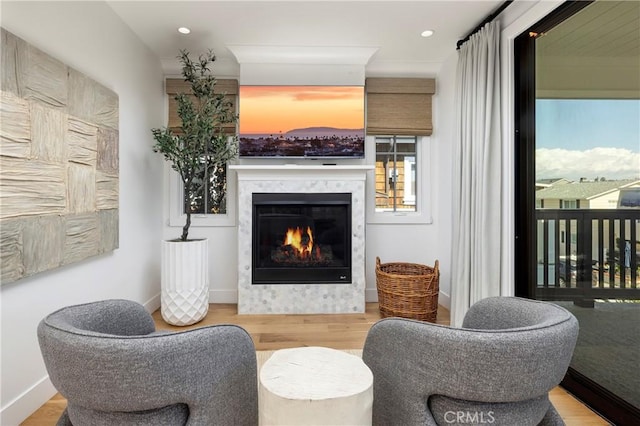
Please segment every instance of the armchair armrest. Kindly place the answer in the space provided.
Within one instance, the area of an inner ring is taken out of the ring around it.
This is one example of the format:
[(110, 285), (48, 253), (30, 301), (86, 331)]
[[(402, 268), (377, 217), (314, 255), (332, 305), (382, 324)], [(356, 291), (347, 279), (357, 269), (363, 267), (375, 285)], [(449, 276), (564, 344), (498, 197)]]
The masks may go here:
[(122, 336), (145, 335), (155, 331), (155, 324), (151, 315), (139, 303), (127, 300), (116, 299), (89, 303), (63, 308), (47, 316), (43, 322), (52, 327), (63, 329), (70, 331), (73, 327), (78, 333), (85, 334), (90, 333)]

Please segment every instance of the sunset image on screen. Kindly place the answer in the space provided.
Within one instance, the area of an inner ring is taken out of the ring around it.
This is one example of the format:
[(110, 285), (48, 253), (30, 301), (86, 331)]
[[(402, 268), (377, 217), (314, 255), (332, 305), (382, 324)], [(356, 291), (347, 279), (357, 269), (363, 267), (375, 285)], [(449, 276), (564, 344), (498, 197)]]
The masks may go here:
[(360, 86), (241, 86), (239, 98), (239, 117), (240, 151), (241, 156), (279, 156), (315, 157), (332, 156), (359, 157), (363, 155), (364, 133), (364, 88)]
[(240, 134), (246, 134), (285, 133), (292, 130), (310, 127), (330, 127), (342, 129), (357, 129), (363, 127), (364, 117), (363, 87), (341, 86), (241, 86), (240, 91)]

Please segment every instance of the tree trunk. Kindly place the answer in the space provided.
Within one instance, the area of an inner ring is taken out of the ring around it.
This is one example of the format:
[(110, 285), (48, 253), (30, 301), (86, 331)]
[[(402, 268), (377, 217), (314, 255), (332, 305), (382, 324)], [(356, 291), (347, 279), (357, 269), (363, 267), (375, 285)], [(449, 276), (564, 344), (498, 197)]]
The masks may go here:
[(183, 231), (181, 236), (181, 240), (184, 241), (188, 240), (187, 239), (189, 229), (191, 222), (191, 214), (192, 213), (188, 212), (186, 214), (187, 217), (185, 226), (183, 227)]

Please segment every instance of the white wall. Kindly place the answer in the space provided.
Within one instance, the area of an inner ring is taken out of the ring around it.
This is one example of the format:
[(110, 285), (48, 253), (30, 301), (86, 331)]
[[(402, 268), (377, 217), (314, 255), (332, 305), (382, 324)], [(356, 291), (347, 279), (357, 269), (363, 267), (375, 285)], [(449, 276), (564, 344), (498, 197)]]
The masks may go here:
[[(424, 184), (429, 186), (430, 198), (425, 201), (431, 204), (432, 222), (427, 224), (389, 224), (367, 223), (366, 232), (366, 301), (377, 301), (375, 270), (375, 257), (380, 257), (382, 262), (411, 262), (432, 265), (439, 259), (441, 273), (439, 303), (449, 308), (452, 204), (451, 193), (451, 167), (455, 71), (457, 56), (452, 48), (453, 57), (443, 67), (443, 71), (436, 78), (436, 94), (433, 99), (434, 129), (430, 144), (430, 151)], [(188, 238), (209, 238), (210, 303), (236, 303), (238, 283), (237, 264), (237, 226), (196, 226), (192, 224)], [(182, 222), (177, 226), (169, 226), (169, 190), (164, 191), (164, 217), (165, 225), (163, 233), (165, 238), (176, 238), (180, 235)], [(273, 160), (243, 160), (244, 163), (275, 164)], [(373, 164), (373, 160), (345, 160), (350, 164)], [(165, 188), (170, 186), (168, 175), (171, 169), (166, 165)], [(230, 202), (235, 201), (235, 195), (230, 191)], [(231, 179), (237, 179), (234, 172)]]
[(137, 38), (104, 2), (1, 2), (2, 26), (19, 37), (113, 90), (119, 95), (120, 132), (119, 137), (120, 161), (120, 222), (119, 249), (107, 254), (2, 286), (0, 290), (2, 331), (1, 366), (1, 425), (17, 425), (55, 393), (48, 379), (37, 342), (36, 329), (38, 322), (46, 315), (62, 306), (107, 298), (125, 298), (144, 303), (150, 311), (159, 307), (159, 249), (162, 236), (162, 159), (151, 151), (152, 140), (150, 128), (164, 125), (163, 79), (160, 62)]
[[(437, 77), (430, 74), (419, 75), (411, 73), (411, 77), (436, 78), (436, 93), (433, 98), (433, 111), (434, 131), (431, 137), (428, 168), (423, 184), (429, 187), (429, 199), (425, 201), (431, 204), (431, 222), (422, 224), (390, 224), (368, 223), (366, 230), (366, 301), (377, 301), (375, 270), (375, 257), (380, 257), (383, 262), (412, 262), (432, 265), (439, 259), (441, 273), (439, 303), (449, 308), (452, 222), (451, 174), (454, 118), (453, 111), (457, 54), (453, 45), (450, 59), (445, 63)], [(199, 226), (192, 223), (189, 238), (209, 238), (210, 264), (210, 303), (236, 303), (238, 282), (237, 226)], [(175, 238), (179, 236), (183, 222), (175, 226), (169, 226), (170, 205), (169, 190), (164, 191), (164, 238)], [(372, 159), (359, 160), (346, 160), (341, 164), (374, 164)], [(246, 164), (274, 164), (273, 160), (239, 160)], [(169, 188), (171, 183), (168, 177), (172, 170), (165, 165), (165, 187)], [(235, 202), (235, 196), (230, 188), (229, 202)], [(240, 78), (227, 73), (223, 78)], [(375, 77), (399, 77), (396, 75), (379, 75)], [(287, 163), (295, 162), (299, 163), (304, 160), (287, 160)], [(231, 179), (237, 179), (232, 172)]]
[[(457, 62), (457, 52), (452, 45), (451, 53), (436, 76), (436, 91), (433, 110), (434, 130), (431, 140), (431, 154), (429, 176), (423, 184), (429, 185), (432, 220), (431, 224), (368, 224), (366, 238), (366, 289), (367, 301), (377, 301), (375, 278), (375, 259), (378, 255), (383, 262), (401, 261), (422, 263), (432, 265), (435, 259), (439, 259), (441, 274), (439, 303), (449, 308), (451, 289), (452, 190), (452, 165), (455, 107), (455, 78)], [(209, 238), (211, 255), (210, 270), (211, 284), (210, 303), (232, 303), (237, 301), (237, 230), (236, 226), (218, 227), (203, 227), (191, 226), (190, 237)], [(503, 237), (505, 249), (503, 250), (505, 279), (503, 285), (505, 296), (513, 292), (513, 252), (512, 247), (513, 225), (513, 202), (512, 141), (508, 135), (505, 153), (505, 194), (503, 208), (507, 220)], [(514, 28), (525, 28), (544, 16), (563, 0), (518, 1), (509, 7), (501, 17), (504, 27), (508, 27), (507, 36), (513, 37)], [(163, 233), (165, 238), (175, 238), (180, 234), (180, 227), (169, 227), (169, 206), (168, 191), (164, 191), (165, 228)], [(504, 119), (510, 123), (513, 119), (509, 112), (512, 105), (508, 102)], [(512, 98), (511, 81), (507, 79), (505, 95)], [(504, 69), (510, 76), (513, 72), (508, 58)], [(511, 134), (512, 125), (505, 125), (505, 134)], [(411, 75), (411, 77), (435, 77), (432, 75)], [(376, 75), (376, 77), (397, 77), (397, 75)], [(165, 186), (170, 185), (165, 175)], [(234, 78), (228, 73), (225, 77)], [(512, 54), (505, 48), (505, 53)]]
[(451, 269), (452, 210), (452, 182), (451, 171), (452, 167), (455, 78), (457, 56), (452, 46), (452, 57), (444, 63), (436, 78), (436, 93), (433, 97), (433, 133), (431, 137), (429, 155), (427, 160), (425, 173), (422, 184), (428, 186), (428, 199), (423, 201), (430, 204), (431, 224), (367, 224), (367, 253), (367, 300), (377, 300), (375, 276), (375, 260), (378, 256), (383, 263), (392, 262), (411, 262), (433, 266), (436, 259), (439, 261), (440, 275), (439, 305), (450, 307)]
[[(1, 2), (1, 25), (18, 36), (117, 92), (120, 98), (120, 248), (112, 253), (0, 287), (2, 332), (1, 425), (17, 425), (55, 392), (48, 381), (36, 339), (36, 325), (49, 312), (65, 305), (106, 298), (126, 298), (145, 303), (149, 311), (159, 307), (159, 239), (179, 236), (180, 229), (168, 226), (168, 182), (161, 158), (151, 152), (152, 139), (148, 129), (161, 126), (166, 122), (160, 63), (103, 2)], [(437, 92), (434, 98), (434, 128), (430, 180), (433, 223), (423, 225), (367, 225), (367, 287), (369, 300), (375, 300), (375, 257), (380, 256), (383, 261), (407, 261), (431, 264), (437, 258), (441, 266), (441, 304), (449, 306), (452, 221), (451, 174), (454, 121), (454, 84), (457, 55), (454, 48), (436, 77)], [(235, 302), (237, 298), (237, 227), (192, 228), (190, 236), (210, 238), (211, 302)], [(505, 44), (511, 43), (513, 37), (557, 6), (562, 0), (518, 2), (508, 8), (503, 21)], [(513, 72), (509, 48), (505, 48), (505, 75)], [(511, 210), (512, 194), (509, 189), (505, 193), (504, 210)], [(506, 98), (512, 99), (511, 82), (507, 76), (505, 87)], [(512, 121), (508, 99), (505, 108), (507, 122)], [(505, 133), (510, 139), (510, 126), (505, 126)], [(504, 170), (508, 179), (512, 179), (512, 171)], [(505, 232), (505, 240), (513, 235)]]

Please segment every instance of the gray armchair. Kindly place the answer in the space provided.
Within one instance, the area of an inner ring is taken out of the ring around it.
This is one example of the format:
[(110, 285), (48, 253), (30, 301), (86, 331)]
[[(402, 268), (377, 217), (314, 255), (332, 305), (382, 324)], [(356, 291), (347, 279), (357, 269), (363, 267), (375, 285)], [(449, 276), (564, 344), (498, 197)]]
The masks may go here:
[(57, 425), (190, 425), (258, 425), (257, 376), (256, 354), (252, 340), (244, 329), (231, 325), (208, 326), (181, 332), (156, 332), (153, 319), (139, 303), (123, 300), (109, 300), (63, 308), (49, 315), (38, 325), (38, 337), (42, 353), (51, 381), (69, 403)]
[(473, 305), (465, 316), (462, 329), (404, 319), (392, 318), (380, 320), (370, 329), (363, 351), (363, 359), (373, 372), (374, 380), (373, 425), (447, 425), (454, 424), (531, 425), (560, 425), (564, 423), (548, 399), (548, 392), (561, 381), (569, 365), (578, 335), (578, 323), (575, 317), (566, 310), (554, 304), (517, 298), (498, 297), (484, 299)]

